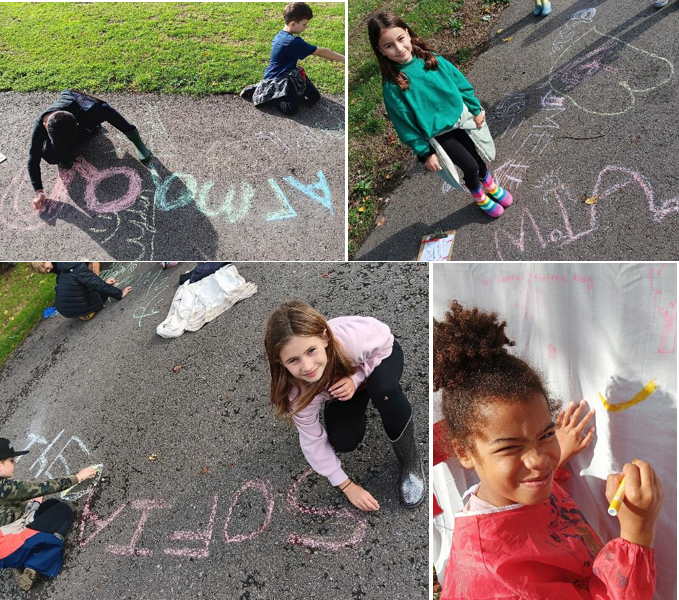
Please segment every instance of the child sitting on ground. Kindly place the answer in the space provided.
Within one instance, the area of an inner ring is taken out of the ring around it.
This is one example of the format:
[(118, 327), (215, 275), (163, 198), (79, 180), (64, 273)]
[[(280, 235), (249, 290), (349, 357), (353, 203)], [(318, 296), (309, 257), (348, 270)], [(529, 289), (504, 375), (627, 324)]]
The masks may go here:
[(255, 106), (270, 105), (275, 107), (286, 115), (292, 115), (297, 112), (299, 100), (303, 99), (310, 107), (320, 100), (320, 94), (307, 76), (303, 68), (297, 66), (297, 61), (305, 58), (312, 54), (333, 61), (345, 62), (345, 57), (328, 49), (311, 45), (295, 35), (304, 31), (312, 17), (312, 9), (308, 4), (301, 2), (287, 4), (284, 10), (285, 26), (275, 37), (272, 43), (270, 62), (264, 73), (264, 79), (257, 84), (248, 86), (241, 92), (241, 97), (247, 100), (252, 100)]
[(40, 482), (14, 480), (15, 457), (25, 455), (28, 451), (15, 451), (8, 438), (0, 438), (0, 568), (13, 568), (19, 585), (24, 590), (31, 589), (38, 573), (54, 578), (60, 571), (63, 559), (63, 543), (72, 523), (73, 511), (69, 505), (57, 499), (42, 500), (44, 495), (63, 491), (82, 481), (93, 478), (97, 471), (90, 467), (82, 469), (77, 474)]
[(129, 286), (122, 290), (112, 285), (118, 280), (114, 279), (103, 280), (90, 270), (86, 263), (72, 262), (35, 262), (30, 264), (33, 269), (40, 273), (55, 273), (57, 277), (55, 307), (62, 316), (70, 318), (78, 318), (85, 321), (91, 319), (97, 311), (103, 308), (106, 301), (110, 296), (118, 300), (123, 298), (133, 289)]
[(578, 422), (584, 410), (584, 403), (559, 413), (559, 402), (550, 396), (539, 374), (527, 363), (504, 348), (513, 345), (504, 332), (506, 322), (497, 321), (497, 314), (468, 309), (453, 301), (443, 321), (434, 320), (434, 390), (442, 389), (442, 406), (454, 453), (463, 467), (473, 469), (481, 482), (465, 493), (463, 510), (455, 515), (452, 545), (440, 600), (502, 600), (518, 598), (525, 600), (653, 600), (656, 579), (653, 540), (664, 492), (651, 465), (641, 460), (625, 464), (622, 472), (608, 475), (604, 502), (612, 500), (624, 474), (626, 496), (617, 516), (620, 522), (620, 536), (604, 544), (561, 485), (569, 474), (561, 468), (570, 457), (589, 446), (594, 432), (584, 430), (594, 411)]

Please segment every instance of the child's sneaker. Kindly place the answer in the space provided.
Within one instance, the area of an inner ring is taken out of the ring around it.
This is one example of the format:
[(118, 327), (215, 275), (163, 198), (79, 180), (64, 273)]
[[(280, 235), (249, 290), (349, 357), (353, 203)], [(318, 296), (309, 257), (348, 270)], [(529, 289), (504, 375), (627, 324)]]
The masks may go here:
[(484, 193), (483, 188), (480, 188), (474, 192), (471, 192), (478, 206), (487, 214), (491, 217), (496, 218), (500, 217), (503, 214), (504, 210), (502, 206), (491, 199)]
[(652, 7), (657, 8), (661, 8), (667, 5), (668, 1), (669, 0), (655, 0), (657, 1), (653, 2)]
[(543, 5), (541, 13), (541, 16), (546, 16), (551, 13), (551, 4), (549, 0), (543, 0)]
[(91, 313), (79, 317), (79, 320), (84, 321), (88, 321), (92, 319), (95, 316), (96, 312), (91, 312)]
[(510, 192), (499, 186), (494, 180), (490, 172), (488, 171), (486, 176), (482, 181), (483, 188), (488, 196), (493, 200), (501, 205), (505, 208), (509, 207), (513, 202), (513, 198)]
[(250, 85), (246, 87), (240, 92), (240, 97), (245, 100), (251, 102), (256, 88), (258, 86), (254, 85)]
[(535, 0), (535, 7), (533, 13), (536, 16), (540, 16), (542, 12), (542, 0)]
[(16, 577), (17, 583), (22, 590), (30, 590), (34, 583), (37, 576), (37, 572), (30, 568), (25, 568), (23, 573), (19, 574), (19, 570), (15, 568), (14, 572)]

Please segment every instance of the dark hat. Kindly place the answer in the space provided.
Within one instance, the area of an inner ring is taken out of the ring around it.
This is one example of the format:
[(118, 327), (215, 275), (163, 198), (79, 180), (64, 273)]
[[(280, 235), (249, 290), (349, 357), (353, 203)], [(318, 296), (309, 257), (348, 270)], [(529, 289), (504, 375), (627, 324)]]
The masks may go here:
[(28, 454), (28, 450), (22, 451), (15, 451), (11, 443), (8, 439), (4, 438), (0, 438), (0, 460), (4, 460), (8, 458), (19, 456), (23, 455)]

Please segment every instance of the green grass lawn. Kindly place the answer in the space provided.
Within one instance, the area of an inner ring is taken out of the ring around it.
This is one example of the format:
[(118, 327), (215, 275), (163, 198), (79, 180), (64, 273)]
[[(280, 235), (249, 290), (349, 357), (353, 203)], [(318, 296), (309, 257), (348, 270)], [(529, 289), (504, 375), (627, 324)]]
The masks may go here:
[[(244, 87), (261, 79), (269, 57), (272, 39), (284, 25), (282, 14), (285, 3), (91, 3), (59, 2), (55, 3), (0, 3), (0, 91), (57, 91), (67, 88), (84, 89), (94, 93), (122, 91), (200, 94), (232, 92), (237, 93)], [(324, 3), (312, 4), (314, 16), (302, 37), (310, 43), (344, 53), (345, 44), (344, 3)], [(312, 56), (301, 62), (321, 92), (339, 94), (344, 93), (344, 65)]]
[(33, 272), (26, 263), (20, 263), (15, 266), (8, 266), (5, 262), (0, 273), (0, 366), (42, 318), (43, 309), (53, 304), (55, 296), (54, 290), (56, 279), (54, 275), (42, 275)]
[(470, 67), (475, 57), (482, 52), (491, 29), (499, 14), (509, 0), (424, 0), (414, 3), (410, 0), (349, 0), (348, 38), (349, 42), (349, 156), (349, 252), (351, 256), (372, 228), (380, 203), (403, 173), (403, 165), (413, 153), (397, 139), (394, 128), (386, 116), (383, 103), (381, 73), (368, 40), (367, 27), (368, 16), (375, 10), (391, 10), (399, 16), (422, 38), (430, 42), (431, 46), (450, 60), (463, 72)]

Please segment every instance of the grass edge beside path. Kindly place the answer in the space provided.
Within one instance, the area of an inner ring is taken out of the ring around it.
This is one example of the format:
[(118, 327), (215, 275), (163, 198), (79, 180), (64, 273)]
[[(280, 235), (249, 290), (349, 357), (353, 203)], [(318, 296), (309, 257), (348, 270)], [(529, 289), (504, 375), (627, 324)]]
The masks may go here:
[[(142, 92), (198, 95), (224, 93), (239, 93), (245, 86), (261, 80), (270, 55), (272, 39), (284, 27), (283, 14), (285, 2), (209, 3), (136, 2), (126, 3), (56, 3), (38, 2), (34, 3), (0, 3), (0, 91), (59, 91), (63, 89), (81, 89), (97, 95), (112, 92)], [(314, 16), (302, 38), (312, 44), (344, 53), (345, 43), (344, 3), (323, 2), (313, 5)], [(300, 61), (321, 92), (328, 94), (344, 94), (344, 64), (328, 61), (315, 55)]]
[(376, 9), (392, 10), (414, 29), (416, 33), (438, 52), (456, 65), (465, 75), (487, 48), (501, 13), (510, 4), (510, 0), (424, 0), (414, 5), (405, 0), (350, 0), (348, 31), (349, 45), (349, 68), (348, 99), (349, 121), (348, 135), (349, 191), (348, 236), (349, 260), (353, 259), (361, 245), (379, 223), (378, 217), (388, 202), (388, 195), (406, 175), (406, 166), (414, 160), (411, 150), (399, 140), (383, 106), (381, 75), (367, 38), (367, 16)]
[(52, 305), (55, 297), (55, 275), (43, 275), (33, 272), (27, 263), (0, 263), (0, 370), (7, 359), (42, 319), (44, 309)]

